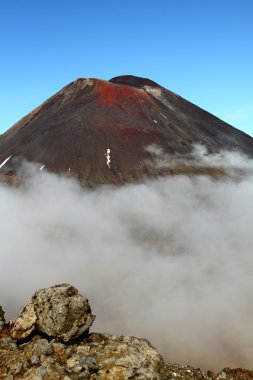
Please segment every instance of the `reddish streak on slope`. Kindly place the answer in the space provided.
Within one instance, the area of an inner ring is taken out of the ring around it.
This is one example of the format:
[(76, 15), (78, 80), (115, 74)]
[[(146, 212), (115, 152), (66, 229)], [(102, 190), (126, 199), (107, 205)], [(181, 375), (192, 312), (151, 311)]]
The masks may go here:
[(101, 81), (97, 81), (97, 87), (99, 96), (98, 99), (98, 105), (105, 105), (113, 107), (117, 107), (128, 99), (132, 99), (136, 102), (137, 99), (147, 102), (151, 102), (149, 97), (142, 89), (138, 89), (133, 87), (121, 85), (116, 85), (109, 82)]

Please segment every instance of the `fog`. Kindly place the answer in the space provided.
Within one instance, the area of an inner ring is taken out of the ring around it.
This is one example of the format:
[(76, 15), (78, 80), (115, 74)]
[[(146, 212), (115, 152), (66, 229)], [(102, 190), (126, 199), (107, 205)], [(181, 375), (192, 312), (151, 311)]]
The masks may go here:
[(202, 177), (175, 176), (117, 188), (101, 187), (94, 191), (83, 191), (73, 180), (54, 175), (30, 166), (26, 167), (32, 173), (24, 186), (16, 188), (0, 185), (0, 209), (1, 213), (0, 232), (0, 302), (9, 318), (15, 317), (20, 309), (29, 299), (36, 289), (64, 282), (73, 284), (90, 302), (93, 312), (97, 316), (91, 331), (146, 337), (161, 352), (167, 361), (216, 369), (227, 366), (252, 368), (253, 346), (253, 282), (252, 278), (253, 266), (253, 196), (252, 161), (236, 153), (223, 153), (211, 156), (197, 148), (194, 155), (214, 165), (222, 163), (233, 173), (240, 170), (240, 180), (229, 177), (218, 180)]

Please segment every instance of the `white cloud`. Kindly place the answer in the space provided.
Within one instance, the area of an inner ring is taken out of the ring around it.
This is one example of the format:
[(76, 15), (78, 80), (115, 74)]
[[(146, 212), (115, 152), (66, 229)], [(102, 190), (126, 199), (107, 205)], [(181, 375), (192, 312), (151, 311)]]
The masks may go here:
[[(230, 179), (214, 181), (205, 177), (188, 178), (184, 176), (172, 177), (119, 188), (102, 187), (93, 192), (89, 191), (83, 192), (75, 182), (48, 173), (37, 168), (26, 185), (17, 189), (0, 186), (1, 227), (0, 232), (1, 249), (0, 258), (0, 303), (12, 318), (37, 288), (49, 286), (57, 283), (68, 282), (78, 287), (83, 294), (89, 298), (93, 311), (97, 316), (93, 330), (146, 337), (162, 352), (168, 361), (214, 368), (227, 366), (252, 367), (253, 313), (252, 299), (253, 237), (253, 182), (250, 173), (237, 181)], [(238, 163), (238, 155), (229, 156), (232, 161)]]

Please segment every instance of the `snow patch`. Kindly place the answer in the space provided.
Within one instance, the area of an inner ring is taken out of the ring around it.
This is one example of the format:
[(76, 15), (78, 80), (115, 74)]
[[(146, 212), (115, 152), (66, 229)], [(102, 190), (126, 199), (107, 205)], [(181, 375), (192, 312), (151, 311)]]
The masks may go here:
[(162, 113), (159, 114), (161, 115), (166, 119), (168, 118)]
[(7, 163), (12, 156), (13, 155), (10, 156), (3, 161), (0, 166), (0, 169)]
[(40, 171), (42, 171), (44, 169), (45, 165), (43, 165), (40, 167)]
[(159, 99), (162, 95), (162, 92), (160, 88), (153, 88), (155, 87), (145, 85), (144, 88), (144, 92), (145, 90), (148, 94), (149, 93), (155, 97)]
[(107, 161), (107, 166), (110, 168), (111, 157), (110, 156), (111, 151), (110, 148), (107, 148), (107, 152), (105, 154)]

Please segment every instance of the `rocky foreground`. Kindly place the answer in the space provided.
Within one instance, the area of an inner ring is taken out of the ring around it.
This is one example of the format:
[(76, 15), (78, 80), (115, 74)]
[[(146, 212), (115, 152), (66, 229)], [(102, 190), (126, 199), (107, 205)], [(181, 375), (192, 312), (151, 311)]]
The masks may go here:
[(4, 319), (4, 312), (0, 306), (0, 379), (10, 380), (19, 379), (35, 380), (80, 379), (120, 380), (129, 379), (141, 380), (190, 379), (204, 379), (209, 380), (228, 379), (253, 379), (253, 371), (238, 369), (233, 370), (226, 368), (218, 374), (205, 370), (195, 369), (188, 365), (182, 366), (175, 364), (167, 364), (147, 340), (123, 336), (118, 337), (106, 334), (88, 332), (95, 318), (92, 314), (88, 300), (81, 296), (73, 286), (67, 284), (63, 284), (37, 291), (21, 312), (16, 320), (6, 323)]

